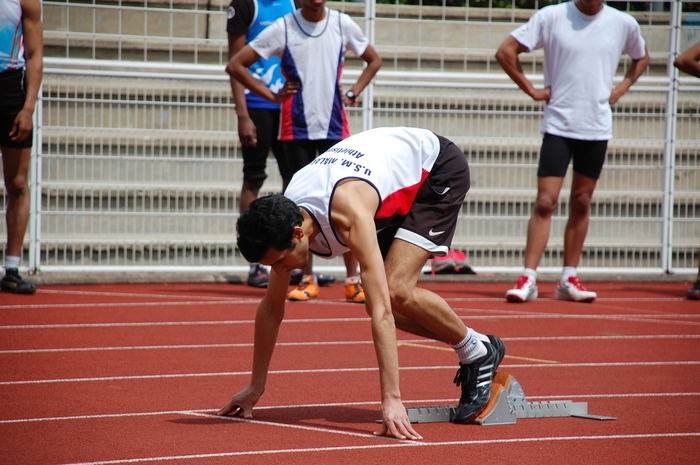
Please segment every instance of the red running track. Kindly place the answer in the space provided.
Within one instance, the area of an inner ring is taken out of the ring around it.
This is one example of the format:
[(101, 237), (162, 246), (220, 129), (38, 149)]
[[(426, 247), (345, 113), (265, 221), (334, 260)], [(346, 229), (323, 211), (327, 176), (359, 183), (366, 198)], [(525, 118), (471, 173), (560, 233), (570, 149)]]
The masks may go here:
[[(435, 463), (620, 464), (683, 464), (700, 463), (700, 302), (684, 300), (689, 283), (589, 283), (600, 297), (592, 304), (554, 301), (554, 284), (540, 283), (540, 297), (535, 303), (508, 304), (502, 296), (511, 283), (420, 283), (444, 296), (469, 325), (483, 333), (500, 335), (509, 349), (499, 371), (512, 374), (522, 386), (529, 401), (568, 400), (588, 402), (590, 413), (618, 417), (614, 422), (571, 418), (519, 419), (515, 425), (485, 426), (438, 423), (415, 425), (425, 440), (414, 442), (372, 436), (379, 427), (378, 378), (368, 319), (362, 306), (343, 302), (340, 283), (322, 289), (322, 299), (308, 303), (289, 303), (265, 392), (251, 421), (211, 415), (248, 382), (251, 366), (254, 311), (262, 291), (241, 285), (219, 284), (177, 284), (44, 286), (33, 296), (0, 295), (0, 463), (13, 465), (170, 463), (179, 464), (316, 464)], [(399, 333), (402, 393), (406, 406), (454, 405), (460, 390), (451, 383), (458, 363), (452, 350), (438, 343)]]

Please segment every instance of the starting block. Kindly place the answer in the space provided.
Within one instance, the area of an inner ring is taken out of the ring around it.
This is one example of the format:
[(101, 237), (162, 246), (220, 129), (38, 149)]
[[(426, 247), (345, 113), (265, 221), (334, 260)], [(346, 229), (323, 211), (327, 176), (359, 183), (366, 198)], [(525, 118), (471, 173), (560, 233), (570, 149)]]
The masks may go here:
[[(574, 417), (600, 420), (613, 420), (617, 418), (588, 414), (588, 402), (574, 402), (568, 400), (537, 402), (528, 402), (521, 386), (513, 376), (503, 373), (496, 373), (493, 379), (491, 397), (484, 410), (469, 423), (484, 425), (496, 425), (515, 424), (517, 419), (528, 418)], [(438, 406), (436, 407), (408, 407), (407, 412), (411, 423), (449, 422), (456, 411), (456, 406)]]

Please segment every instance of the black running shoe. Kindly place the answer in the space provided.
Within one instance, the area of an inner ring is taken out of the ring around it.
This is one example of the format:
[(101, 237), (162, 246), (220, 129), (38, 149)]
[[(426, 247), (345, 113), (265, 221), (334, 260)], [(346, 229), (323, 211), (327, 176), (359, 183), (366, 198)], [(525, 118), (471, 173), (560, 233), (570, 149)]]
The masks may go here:
[(492, 335), (487, 335), (489, 340), (494, 347), (498, 355), (494, 370), (494, 375), (498, 367), (502, 361), (505, 355), (506, 351), (506, 347), (502, 340), (496, 336)]
[(5, 270), (5, 275), (0, 283), (0, 289), (5, 292), (21, 294), (33, 294), (37, 291), (35, 285), (23, 280), (19, 274), (17, 269), (9, 268)]
[(483, 342), (487, 349), (487, 354), (471, 364), (461, 364), (457, 372), (454, 381), (457, 386), (461, 386), (462, 394), (454, 415), (451, 420), (454, 423), (466, 423), (480, 413), (486, 406), (490, 398), (492, 381), (497, 368), (505, 354), (506, 348), (502, 341), (497, 336), (488, 336), (490, 342)]
[(336, 282), (336, 277), (333, 275), (328, 275), (318, 274), (316, 275), (319, 286), (326, 286), (328, 285)]
[(687, 299), (694, 300), (700, 300), (700, 280), (696, 281), (692, 288), (687, 291)]
[(269, 274), (263, 266), (259, 264), (254, 264), (256, 265), (251, 265), (247, 280), (247, 285), (258, 288), (267, 288), (269, 281)]
[[(334, 275), (330, 275), (316, 274), (317, 281), (318, 285), (323, 287), (336, 282), (336, 278)], [(290, 278), (290, 285), (299, 285), (303, 276), (303, 271), (300, 269), (296, 269), (292, 271)]]

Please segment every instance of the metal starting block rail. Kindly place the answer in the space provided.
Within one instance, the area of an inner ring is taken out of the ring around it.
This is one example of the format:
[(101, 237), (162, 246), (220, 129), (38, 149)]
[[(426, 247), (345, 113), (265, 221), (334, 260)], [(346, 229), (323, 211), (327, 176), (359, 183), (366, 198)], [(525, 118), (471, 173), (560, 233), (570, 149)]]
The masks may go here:
[[(491, 397), (484, 411), (469, 422), (481, 425), (496, 425), (515, 424), (517, 419), (526, 418), (574, 417), (601, 420), (613, 420), (617, 418), (605, 416), (589, 414), (587, 402), (575, 402), (568, 400), (537, 402), (528, 402), (521, 386), (513, 376), (503, 373), (496, 373), (493, 381)], [(456, 406), (433, 406), (431, 407), (408, 407), (407, 412), (411, 423), (449, 422), (456, 411)]]

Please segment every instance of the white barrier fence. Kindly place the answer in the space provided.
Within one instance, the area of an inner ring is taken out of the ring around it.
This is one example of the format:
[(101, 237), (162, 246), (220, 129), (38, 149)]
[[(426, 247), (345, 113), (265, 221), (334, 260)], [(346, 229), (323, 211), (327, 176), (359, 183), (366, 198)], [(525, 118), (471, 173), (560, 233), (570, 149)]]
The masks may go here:
[[(218, 66), (161, 64), (145, 71), (143, 63), (116, 62), (100, 63), (47, 58), (46, 75), (32, 176), (33, 208), (29, 247), (30, 267), (37, 270), (138, 270), (241, 271), (246, 265), (235, 249), (235, 226), (242, 169), (236, 132), (235, 114), (226, 77)], [(353, 133), (363, 128), (363, 113), (369, 111), (375, 126), (398, 125), (426, 127), (455, 141), (467, 153), (473, 180), (453, 246), (467, 252), (477, 269), (485, 271), (514, 271), (521, 266), (527, 220), (534, 198), (541, 106), (529, 101), (506, 77), (496, 74), (454, 73), (382, 72), (374, 79), (374, 104), (350, 112)], [(582, 263), (582, 270), (640, 272), (687, 271), (693, 269), (700, 228), (700, 179), (697, 112), (700, 90), (692, 81), (681, 80), (676, 117), (675, 157), (670, 167), (665, 161), (668, 79), (643, 77), (615, 111), (616, 138), (610, 143), (609, 158), (594, 199), (591, 226)], [(559, 266), (568, 201), (565, 190), (553, 223), (552, 238), (541, 269)], [(265, 192), (277, 192), (282, 185), (271, 158)], [(664, 188), (664, 174), (670, 168), (674, 182), (669, 193)], [(670, 215), (664, 216), (667, 195), (671, 197)], [(668, 244), (663, 242), (663, 230), (672, 230)], [(663, 257), (669, 256), (669, 267), (663, 268)], [(345, 78), (352, 81), (355, 76), (350, 70)], [(330, 262), (330, 269), (341, 264)]]
[[(44, 1), (47, 48), (58, 56), (46, 59), (44, 85), (36, 123), (36, 140), (31, 173), (32, 211), (24, 261), (31, 271), (189, 271), (242, 272), (247, 265), (235, 248), (235, 224), (242, 173), (234, 105), (223, 65), (227, 58), (224, 33), (226, 0), (185, 2), (170, 0), (151, 1), (140, 6), (75, 2)], [(467, 196), (453, 246), (467, 253), (477, 270), (485, 272), (516, 272), (521, 271), (527, 224), (534, 199), (542, 105), (528, 99), (493, 63), (492, 54), (507, 32), (526, 20), (531, 11), (421, 6), (376, 5), (335, 3), (361, 21), (386, 63), (363, 96), (363, 107), (349, 109), (352, 133), (371, 127), (398, 125), (426, 127), (455, 141), (465, 152), (472, 170), (472, 189)], [(700, 80), (682, 77), (668, 64), (698, 28), (681, 27), (681, 2), (675, 0), (671, 13), (654, 13), (639, 19), (658, 72), (644, 76), (614, 108), (615, 138), (610, 142), (608, 159), (593, 200), (591, 223), (581, 263), (581, 272), (664, 273), (696, 273), (700, 240)], [(567, 182), (553, 221), (551, 239), (540, 268), (542, 272), (559, 270), (568, 205)], [(264, 193), (278, 192), (282, 185), (271, 157)], [(534, 53), (529, 67), (534, 81), (541, 82), (541, 54)], [(316, 261), (318, 271), (343, 270), (341, 261)], [(353, 82), (360, 70), (346, 67), (345, 84)]]

